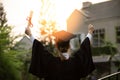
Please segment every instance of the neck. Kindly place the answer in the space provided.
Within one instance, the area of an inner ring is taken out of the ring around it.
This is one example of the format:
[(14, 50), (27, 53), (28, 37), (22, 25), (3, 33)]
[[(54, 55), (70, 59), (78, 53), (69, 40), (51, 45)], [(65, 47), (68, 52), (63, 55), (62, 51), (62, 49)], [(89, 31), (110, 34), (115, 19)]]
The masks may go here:
[(64, 52), (66, 53), (59, 53), (59, 58), (60, 56), (61, 60), (68, 60), (70, 56), (68, 52)]

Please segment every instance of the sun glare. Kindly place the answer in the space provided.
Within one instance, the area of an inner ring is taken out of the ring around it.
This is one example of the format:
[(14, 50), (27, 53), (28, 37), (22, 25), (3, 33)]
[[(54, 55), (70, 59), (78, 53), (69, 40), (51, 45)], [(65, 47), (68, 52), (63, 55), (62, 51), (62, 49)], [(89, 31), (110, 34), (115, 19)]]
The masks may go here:
[[(48, 22), (55, 21), (57, 22), (57, 24), (56, 28), (60, 30), (67, 30), (66, 23), (67, 18), (68, 18), (75, 8), (76, 9), (81, 9), (82, 5), (82, 1), (78, 0), (29, 0), (26, 5), (26, 6), (30, 6), (28, 8), (29, 10), (27, 11), (33, 10), (34, 13), (32, 21), (34, 25), (34, 27), (39, 26), (39, 23), (38, 22), (43, 19), (47, 20)], [(83, 0), (86, 1), (90, 1), (94, 3), (95, 3), (99, 2), (96, 0)], [(100, 3), (101, 2), (106, 1), (108, 0), (99, 0)], [(42, 16), (41, 14), (42, 11)], [(27, 13), (29, 13), (28, 11)]]
[[(43, 5), (40, 0), (30, 0), (26, 6), (30, 6), (28, 11), (33, 10), (34, 13), (32, 21), (34, 25), (38, 24), (38, 20), (45, 19), (48, 21), (53, 20), (55, 20), (56, 21), (58, 26), (60, 26), (59, 29), (63, 29), (66, 30), (66, 21), (67, 19), (70, 15), (74, 9), (79, 7), (79, 9), (81, 8), (81, 4), (77, 2), (74, 1), (74, 4), (73, 1), (74, 0), (63, 0), (65, 1), (61, 0), (51, 0), (47, 1), (49, 0), (44, 0), (44, 4), (45, 4), (47, 5)], [(45, 15), (40, 15), (40, 13), (41, 12)], [(42, 7), (44, 8), (41, 8)]]
[(29, 6), (27, 11), (28, 11), (27, 13), (28, 15), (31, 9), (33, 12), (33, 17), (32, 21), (34, 26), (32, 27), (34, 27), (33, 30), (34, 30), (33, 32), (34, 36), (36, 32), (38, 32), (36, 28), (40, 27), (39, 21), (40, 22), (42, 20), (47, 20), (45, 21), (50, 22), (55, 21), (57, 25), (56, 24), (56, 29), (59, 30), (67, 30), (66, 23), (66, 21), (67, 19), (75, 8), (78, 9), (82, 8), (81, 7), (81, 5), (80, 1), (68, 0), (63, 0), (65, 1), (61, 0), (48, 0), (50, 1), (46, 0), (29, 0), (29, 1), (26, 5), (26, 7)]
[[(67, 29), (66, 25), (66, 21), (67, 19), (70, 15), (74, 9), (81, 9), (82, 5), (82, 2), (85, 1), (90, 1), (95, 3), (95, 2), (99, 0), (3, 0), (5, 7), (7, 13), (8, 23), (13, 25), (17, 27), (18, 28), (14, 30), (18, 33), (18, 31), (20, 32), (24, 31), (23, 28), (24, 28), (28, 25), (27, 24), (26, 18), (28, 17), (31, 10), (33, 11), (33, 16), (32, 20), (34, 28), (38, 28), (36, 27), (40, 26), (39, 21), (43, 19), (47, 20), (48, 22), (55, 21), (56, 21), (57, 25), (57, 29), (61, 30), (65, 30)], [(100, 0), (98, 1), (102, 1), (104, 0)]]

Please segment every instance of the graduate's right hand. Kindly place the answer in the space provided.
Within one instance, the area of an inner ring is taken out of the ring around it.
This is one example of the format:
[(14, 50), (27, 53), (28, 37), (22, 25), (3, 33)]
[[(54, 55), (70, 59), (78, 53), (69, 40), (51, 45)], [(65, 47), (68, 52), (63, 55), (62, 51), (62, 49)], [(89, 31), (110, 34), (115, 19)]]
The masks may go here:
[(31, 34), (31, 30), (30, 27), (27, 27), (25, 31), (25, 35), (26, 33), (29, 37), (33, 34)]

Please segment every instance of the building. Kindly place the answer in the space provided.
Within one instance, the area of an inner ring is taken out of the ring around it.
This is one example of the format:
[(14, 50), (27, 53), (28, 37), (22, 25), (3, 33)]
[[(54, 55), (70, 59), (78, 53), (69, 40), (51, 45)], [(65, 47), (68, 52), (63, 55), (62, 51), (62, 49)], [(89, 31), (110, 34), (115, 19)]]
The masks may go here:
[(23, 38), (19, 41), (15, 47), (19, 47), (19, 49), (30, 50), (32, 49), (32, 42), (27, 36), (23, 36)]
[(109, 41), (113, 43), (113, 44), (117, 44), (118, 48), (120, 48), (119, 45), (120, 47), (120, 7), (119, 9), (120, 5), (120, 0), (111, 0), (113, 1), (102, 2), (104, 3), (93, 4), (90, 2), (84, 2), (83, 5), (82, 11), (87, 14), (87, 17), (82, 16), (82, 13), (81, 12), (76, 10), (73, 12), (68, 20), (68, 21), (67, 25), (68, 23), (67, 29), (69, 32), (76, 33), (84, 33), (86, 34), (88, 29), (87, 29), (89, 24), (93, 24), (95, 27), (94, 40), (95, 38), (94, 45), (97, 46), (101, 46), (104, 42), (102, 41)]
[[(67, 24), (67, 30), (72, 33), (78, 34), (82, 34), (81, 33), (87, 34), (88, 26), (89, 24), (93, 24), (95, 26), (95, 30), (93, 36), (93, 46), (96, 47), (100, 47), (104, 46), (106, 41), (109, 42), (110, 42), (118, 48), (118, 55), (117, 53), (114, 57), (108, 55), (104, 56), (103, 55), (99, 56), (95, 56), (93, 57), (94, 61), (99, 68), (102, 68), (98, 71), (103, 71), (101, 76), (105, 76), (107, 74), (112, 73), (117, 71), (117, 67), (115, 67), (115, 64), (118, 59), (120, 61), (118, 58), (120, 58), (120, 27), (120, 0), (111, 0), (106, 2), (101, 3), (93, 4), (90, 2), (85, 2), (84, 1), (82, 10), (74, 11), (68, 19)], [(81, 11), (82, 11), (87, 14), (87, 16), (83, 15)], [(110, 58), (112, 57), (112, 59)], [(111, 62), (112, 61), (112, 64)], [(104, 72), (106, 73), (103, 73)]]

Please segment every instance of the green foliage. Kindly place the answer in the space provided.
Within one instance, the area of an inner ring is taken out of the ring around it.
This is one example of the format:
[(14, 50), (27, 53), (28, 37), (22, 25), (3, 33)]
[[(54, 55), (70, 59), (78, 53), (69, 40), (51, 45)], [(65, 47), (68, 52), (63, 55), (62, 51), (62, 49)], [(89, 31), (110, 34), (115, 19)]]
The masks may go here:
[[(0, 80), (19, 80), (18, 77), (19, 72), (18, 71), (18, 64), (19, 64), (20, 65), (19, 61), (16, 59), (15, 58), (14, 54), (16, 54), (16, 51), (12, 50), (12, 43), (10, 39), (9, 35), (11, 28), (8, 26), (2, 26), (4, 27), (0, 27)], [(18, 63), (17, 65), (16, 63), (17, 63)]]
[(10, 56), (12, 55), (6, 54), (1, 54), (0, 57), (0, 80), (19, 80), (19, 75), (18, 77), (19, 71), (18, 73), (17, 67), (13, 59), (10, 58), (14, 58)]
[[(20, 65), (19, 61), (15, 58), (14, 54), (16, 54), (16, 51), (12, 50), (12, 43), (10, 39), (9, 35), (11, 28), (8, 26), (2, 26), (4, 27), (0, 27), (0, 80), (19, 80), (18, 77), (19, 72), (18, 71), (18, 65)], [(19, 64), (16, 64), (17, 63)]]
[(107, 42), (105, 46), (99, 47), (92, 47), (92, 52), (94, 56), (98, 55), (96, 56), (104, 54), (107, 55), (113, 55), (117, 53), (117, 48), (112, 45), (112, 43), (108, 42)]
[(14, 46), (12, 44), (13, 39), (11, 38), (9, 34), (10, 34), (11, 30), (11, 27), (6, 24), (7, 21), (5, 11), (4, 13), (4, 9), (2, 5), (0, 5), (0, 80), (20, 80), (19, 75), (20, 74), (19, 71), (20, 67), (18, 67), (22, 64), (21, 63), (18, 59), (17, 60), (15, 55), (17, 52), (11, 48)]
[[(2, 50), (9, 47), (10, 40), (9, 39), (9, 37), (10, 27), (0, 27), (0, 43), (1, 47), (0, 45), (0, 51), (4, 51)], [(3, 47), (3, 45), (4, 45), (4, 46)]]

